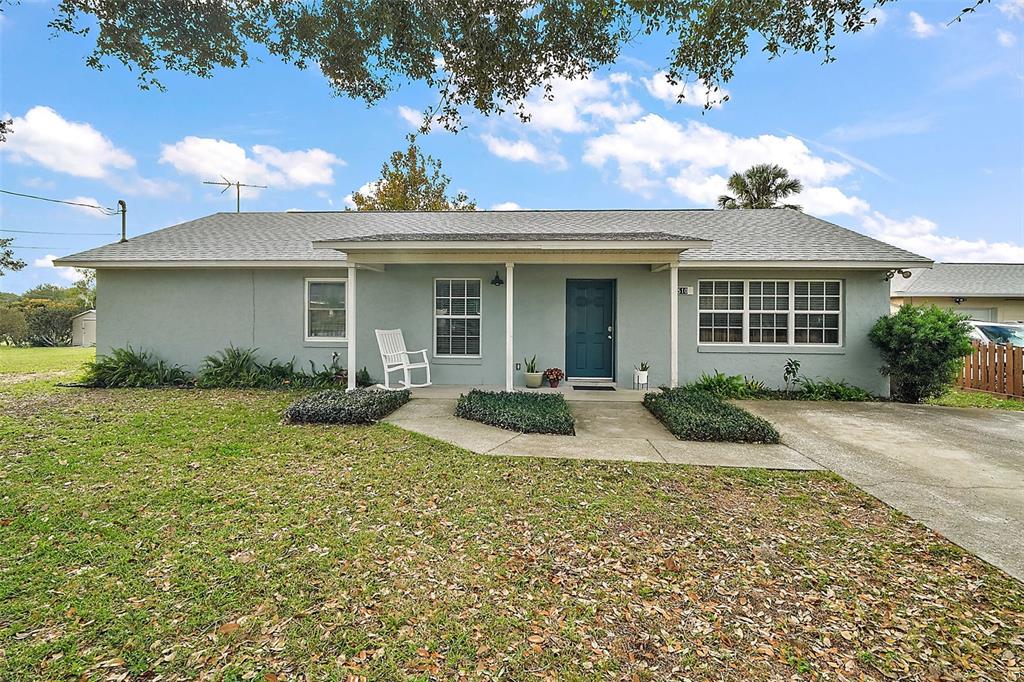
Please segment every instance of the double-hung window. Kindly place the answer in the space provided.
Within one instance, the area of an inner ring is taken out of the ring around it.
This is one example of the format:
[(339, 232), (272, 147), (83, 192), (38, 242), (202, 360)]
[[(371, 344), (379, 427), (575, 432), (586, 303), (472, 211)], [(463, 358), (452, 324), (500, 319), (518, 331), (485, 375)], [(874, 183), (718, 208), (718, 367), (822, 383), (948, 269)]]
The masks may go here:
[(311, 279), (305, 279), (305, 311), (304, 320), (306, 341), (337, 341), (344, 340), (346, 336), (346, 281), (342, 279)]
[(749, 281), (748, 285), (749, 291), (748, 305), (749, 311), (747, 339), (750, 344), (789, 344), (789, 303), (790, 281)]
[(839, 346), (842, 342), (842, 282), (837, 280), (705, 280), (698, 282), (698, 341), (702, 344)]
[(794, 285), (794, 341), (798, 344), (817, 344), (836, 345), (840, 343), (840, 332), (841, 288), (839, 281), (796, 281)]
[(438, 357), (480, 357), (481, 341), (481, 279), (445, 278), (434, 280), (434, 355)]
[(743, 343), (744, 293), (744, 281), (721, 281), (701, 281), (698, 287), (699, 309), (699, 340), (703, 343)]

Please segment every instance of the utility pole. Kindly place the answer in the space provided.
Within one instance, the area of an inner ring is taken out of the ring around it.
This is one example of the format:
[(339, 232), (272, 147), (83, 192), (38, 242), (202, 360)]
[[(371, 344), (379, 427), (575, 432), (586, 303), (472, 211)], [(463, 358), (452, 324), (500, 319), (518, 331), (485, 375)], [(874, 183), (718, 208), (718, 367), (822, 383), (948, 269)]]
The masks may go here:
[(222, 194), (232, 187), (236, 188), (236, 213), (240, 213), (240, 191), (242, 187), (259, 188), (269, 188), (266, 186), (255, 185), (242, 183), (239, 181), (232, 182), (222, 175), (222, 181), (203, 181), (203, 184), (212, 185), (223, 186)]
[(127, 242), (126, 231), (126, 202), (123, 200), (118, 200), (117, 204), (119, 208), (118, 211), (121, 216), (121, 237), (120, 242)]

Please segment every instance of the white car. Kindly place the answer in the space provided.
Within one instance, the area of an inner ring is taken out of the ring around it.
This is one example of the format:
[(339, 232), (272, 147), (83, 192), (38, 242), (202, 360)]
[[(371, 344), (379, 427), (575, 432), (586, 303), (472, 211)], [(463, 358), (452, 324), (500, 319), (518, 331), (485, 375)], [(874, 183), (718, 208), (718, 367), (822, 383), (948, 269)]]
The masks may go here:
[(1024, 346), (1024, 324), (979, 322), (975, 321), (968, 321), (970, 328), (970, 335), (972, 339), (987, 343), (1008, 344), (1019, 346)]

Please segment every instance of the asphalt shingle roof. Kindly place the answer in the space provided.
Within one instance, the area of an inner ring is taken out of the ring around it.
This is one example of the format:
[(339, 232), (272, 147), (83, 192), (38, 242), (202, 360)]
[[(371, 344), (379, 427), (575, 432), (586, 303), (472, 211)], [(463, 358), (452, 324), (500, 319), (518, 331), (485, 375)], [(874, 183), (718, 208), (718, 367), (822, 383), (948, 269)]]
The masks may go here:
[(891, 282), (891, 293), (895, 296), (980, 296), (1003, 297), (1024, 297), (1024, 263), (935, 263), (932, 269), (915, 270), (909, 279), (894, 278)]
[(575, 235), (613, 239), (649, 239), (654, 232), (669, 239), (712, 239), (712, 248), (683, 252), (682, 261), (878, 261), (929, 264), (928, 259), (803, 213), (786, 209), (738, 210), (686, 209), (682, 210), (579, 210), (373, 213), (356, 212), (220, 213), (134, 237), (123, 243), (113, 243), (59, 259), (61, 264), (135, 262), (330, 261), (345, 261), (344, 253), (314, 248), (313, 242), (389, 235), (420, 236), (443, 234), (455, 239), (500, 234), (510, 239), (565, 238)]

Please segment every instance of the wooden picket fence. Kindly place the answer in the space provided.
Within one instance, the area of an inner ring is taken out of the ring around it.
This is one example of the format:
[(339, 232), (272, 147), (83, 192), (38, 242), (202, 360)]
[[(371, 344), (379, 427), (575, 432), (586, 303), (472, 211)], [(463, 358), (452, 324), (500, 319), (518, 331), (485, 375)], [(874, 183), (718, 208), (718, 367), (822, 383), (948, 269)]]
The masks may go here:
[(992, 344), (973, 341), (974, 352), (965, 357), (963, 370), (957, 385), (963, 389), (985, 392), (1002, 396), (1024, 398), (1024, 347), (1009, 345)]

